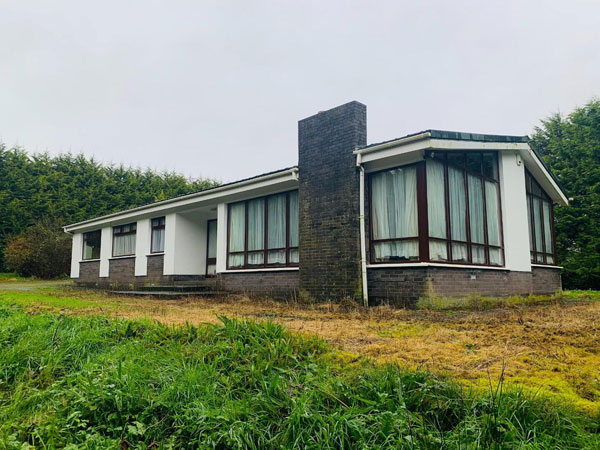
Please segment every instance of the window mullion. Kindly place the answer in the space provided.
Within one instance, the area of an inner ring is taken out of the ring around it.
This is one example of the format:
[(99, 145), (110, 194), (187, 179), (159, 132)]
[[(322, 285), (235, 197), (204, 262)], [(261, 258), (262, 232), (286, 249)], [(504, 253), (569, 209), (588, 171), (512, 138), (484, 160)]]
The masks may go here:
[(417, 166), (417, 199), (418, 221), (418, 227), (419, 257), (420, 261), (429, 261), (429, 237), (428, 224), (427, 201), (427, 190), (425, 161)]

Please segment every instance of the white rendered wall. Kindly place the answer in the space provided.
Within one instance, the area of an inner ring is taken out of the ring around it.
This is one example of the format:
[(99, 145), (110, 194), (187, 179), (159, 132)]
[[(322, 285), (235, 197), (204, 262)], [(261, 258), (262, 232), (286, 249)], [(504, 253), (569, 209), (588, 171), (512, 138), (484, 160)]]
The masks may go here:
[(175, 274), (175, 247), (176, 225), (176, 213), (172, 213), (165, 216), (165, 236), (164, 259), (163, 275), (171, 275)]
[(217, 210), (217, 247), (216, 272), (218, 273), (226, 271), (227, 245), (227, 203), (219, 203)]
[(101, 231), (101, 239), (100, 262), (100, 268), (99, 277), (109, 277), (109, 261), (112, 256), (112, 227), (104, 227)]
[(507, 269), (518, 271), (531, 271), (529, 235), (527, 211), (524, 164), (517, 152), (499, 152), (500, 179), (505, 255), (505, 265)]
[(151, 238), (151, 222), (149, 218), (144, 219), (137, 220), (136, 243), (135, 275), (136, 276), (147, 276), (147, 256), (150, 252)]
[(83, 250), (83, 237), (82, 233), (75, 233), (72, 238), (72, 245), (71, 266), (71, 270), (70, 274), (71, 278), (79, 278), (79, 264), (82, 258)]

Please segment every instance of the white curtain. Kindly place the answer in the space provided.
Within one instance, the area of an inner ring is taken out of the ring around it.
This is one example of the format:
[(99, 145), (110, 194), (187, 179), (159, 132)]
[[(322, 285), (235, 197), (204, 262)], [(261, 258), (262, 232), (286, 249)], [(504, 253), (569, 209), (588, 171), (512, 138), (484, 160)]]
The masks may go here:
[[(391, 170), (375, 174), (372, 178), (373, 239), (377, 240), (410, 237), (418, 237), (417, 214), (416, 167), (409, 167)], [(375, 245), (375, 258), (379, 260), (402, 259), (413, 259), (418, 258), (418, 245), (416, 241), (408, 241), (404, 242), (383, 242)]]
[[(268, 232), (267, 241), (268, 249), (282, 248), (286, 247), (286, 204), (287, 194), (279, 194), (268, 198)], [(285, 264), (286, 260), (285, 250), (268, 251), (268, 264)]]
[[(451, 238), (454, 240), (466, 241), (466, 200), (464, 178), (464, 172), (449, 165), (448, 170), (449, 198), (450, 210)], [(454, 260), (458, 260), (454, 257), (453, 255)]]
[(472, 257), (473, 263), (480, 264), (485, 264), (486, 260), (485, 259), (485, 246), (473, 245), (471, 247)]
[(165, 230), (164, 228), (162, 229), (153, 229), (152, 232), (152, 247), (151, 251), (154, 252), (163, 252), (164, 250), (164, 240)]
[(468, 262), (468, 258), (467, 245), (465, 244), (461, 244), (453, 243), (452, 246), (452, 260), (456, 262)]
[(485, 181), (486, 206), (488, 241), (490, 245), (500, 246), (500, 221), (499, 212), (498, 191), (498, 187), (494, 182)]
[(544, 228), (545, 240), (545, 247), (546, 253), (552, 253), (552, 237), (551, 220), (550, 207), (550, 203), (546, 201), (543, 201)]
[(502, 259), (502, 253), (500, 249), (495, 248), (491, 248), (489, 249), (490, 259), (490, 264), (493, 265), (501, 265), (503, 264)]
[[(470, 174), (468, 177), (469, 211), (470, 222), (471, 242), (484, 244), (484, 223), (483, 200), (483, 195), (481, 179)], [(475, 252), (473, 252), (473, 262), (475, 262)]]
[(208, 258), (216, 258), (217, 234), (217, 221), (212, 221), (212, 220), (208, 222)]
[[(260, 250), (264, 250), (264, 209), (265, 203), (264, 199), (256, 199), (248, 202), (248, 251)], [(264, 261), (264, 252), (258, 252), (256, 253), (248, 253), (248, 266), (263, 265)]]
[(298, 222), (299, 218), (298, 195), (298, 191), (294, 191), (289, 193), (289, 208), (290, 212), (289, 225), (289, 243), (290, 247), (297, 247), (299, 241)]
[(436, 160), (428, 160), (426, 164), (427, 192), (428, 215), (429, 229), (429, 237), (446, 238), (446, 211), (445, 204), (444, 167), (442, 163)]
[[(229, 208), (229, 251), (231, 252), (244, 251), (245, 233), (245, 204), (242, 202), (239, 203), (231, 204)], [(234, 255), (229, 255), (229, 267), (241, 267), (244, 263), (244, 254), (236, 254)]]
[(136, 242), (136, 235), (134, 232), (133, 234), (119, 235), (114, 236), (114, 256), (118, 256), (131, 255), (135, 254)]

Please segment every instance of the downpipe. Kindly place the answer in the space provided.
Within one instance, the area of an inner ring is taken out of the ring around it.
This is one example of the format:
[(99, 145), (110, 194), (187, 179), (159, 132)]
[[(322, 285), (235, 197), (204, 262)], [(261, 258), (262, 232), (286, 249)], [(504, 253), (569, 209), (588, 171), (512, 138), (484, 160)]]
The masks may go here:
[(363, 305), (367, 307), (369, 306), (367, 272), (366, 249), (365, 218), (364, 214), (365, 208), (365, 173), (364, 168), (362, 165), (362, 154), (357, 154), (357, 166), (359, 169), (359, 206), (360, 240), (361, 262), (362, 288)]

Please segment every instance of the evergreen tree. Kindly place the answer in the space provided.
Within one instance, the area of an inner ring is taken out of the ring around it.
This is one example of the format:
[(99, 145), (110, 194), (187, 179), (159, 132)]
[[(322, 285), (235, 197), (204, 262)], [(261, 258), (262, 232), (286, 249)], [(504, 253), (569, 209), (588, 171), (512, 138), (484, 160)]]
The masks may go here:
[(600, 100), (593, 100), (583, 107), (577, 109), (566, 117), (556, 114), (543, 121), (540, 127), (536, 127), (531, 143), (553, 170), (568, 197), (572, 198), (568, 207), (557, 207), (555, 211), (558, 261), (564, 267), (563, 282), (565, 288), (600, 289)]

